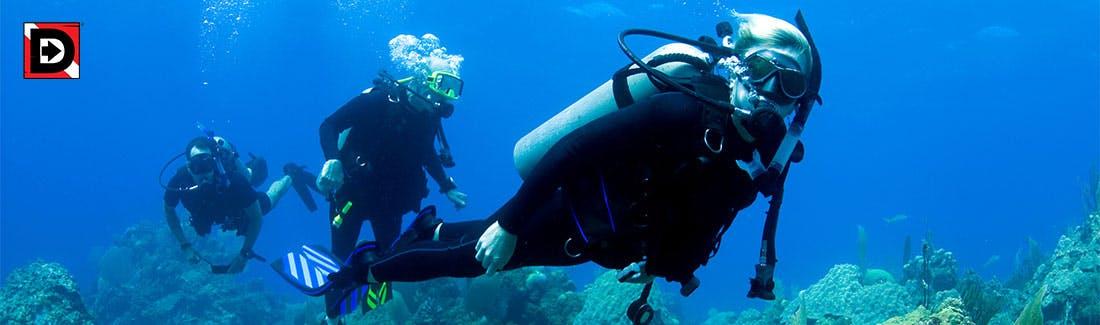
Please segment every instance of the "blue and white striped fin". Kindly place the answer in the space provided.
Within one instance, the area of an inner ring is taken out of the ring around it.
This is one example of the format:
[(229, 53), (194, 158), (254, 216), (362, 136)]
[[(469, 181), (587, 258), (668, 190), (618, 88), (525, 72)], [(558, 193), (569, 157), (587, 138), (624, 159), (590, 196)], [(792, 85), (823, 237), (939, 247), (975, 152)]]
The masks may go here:
[(327, 280), (328, 275), (338, 271), (341, 265), (336, 258), (323, 247), (312, 245), (301, 245), (299, 250), (290, 252), (276, 261), (271, 263), (272, 268), (288, 282), (307, 295), (316, 296), (324, 294), (329, 284)]

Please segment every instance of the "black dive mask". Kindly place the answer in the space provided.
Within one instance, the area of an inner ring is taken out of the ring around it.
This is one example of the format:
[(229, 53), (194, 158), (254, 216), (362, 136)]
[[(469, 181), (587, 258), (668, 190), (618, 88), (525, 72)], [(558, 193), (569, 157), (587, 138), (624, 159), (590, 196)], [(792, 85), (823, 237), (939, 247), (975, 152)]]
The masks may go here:
[(808, 85), (806, 77), (795, 60), (786, 55), (770, 50), (760, 50), (746, 57), (741, 63), (745, 65), (749, 80), (760, 94), (781, 105), (789, 105), (806, 94)]
[(214, 171), (216, 167), (216, 161), (213, 155), (204, 153), (190, 158), (188, 164), (188, 168), (191, 173), (197, 175), (203, 175), (208, 174)]

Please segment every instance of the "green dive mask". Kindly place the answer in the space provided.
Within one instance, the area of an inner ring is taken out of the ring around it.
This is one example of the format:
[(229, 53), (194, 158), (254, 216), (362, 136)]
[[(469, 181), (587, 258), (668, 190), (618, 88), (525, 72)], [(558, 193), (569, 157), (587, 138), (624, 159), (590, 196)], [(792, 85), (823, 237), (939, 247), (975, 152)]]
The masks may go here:
[(427, 81), (427, 85), (428, 89), (450, 100), (456, 100), (461, 96), (463, 87), (463, 80), (456, 75), (452, 73), (441, 71), (436, 71), (430, 75)]

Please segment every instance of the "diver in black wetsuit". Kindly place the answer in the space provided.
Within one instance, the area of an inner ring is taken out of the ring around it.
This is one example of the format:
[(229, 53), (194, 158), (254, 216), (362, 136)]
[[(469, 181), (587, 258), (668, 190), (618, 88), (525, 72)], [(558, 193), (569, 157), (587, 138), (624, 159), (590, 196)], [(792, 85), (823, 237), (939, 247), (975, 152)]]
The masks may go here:
[[(317, 181), (318, 188), (324, 193), (330, 193), (330, 212), (332, 249), (338, 256), (348, 256), (357, 243), (363, 221), (370, 220), (375, 241), (388, 247), (401, 233), (402, 215), (420, 209), (421, 200), (428, 195), (425, 171), (436, 181), (441, 192), (459, 208), (466, 206), (466, 194), (458, 191), (457, 186), (446, 174), (444, 168), (454, 166), (445, 138), (442, 134), (441, 119), (453, 114), (453, 107), (449, 102), (461, 96), (462, 82), (454, 73), (436, 72), (428, 76), (395, 80), (383, 72), (374, 87), (357, 96), (326, 118), (320, 127), (320, 142), (326, 161)], [(438, 137), (443, 148), (437, 153), (434, 143)]]
[(211, 263), (196, 252), (184, 235), (176, 209), (181, 202), (190, 215), (189, 222), (199, 236), (205, 236), (211, 232), (214, 224), (219, 224), (223, 230), (234, 230), (246, 238), (239, 254), (227, 265), (210, 265), (215, 273), (236, 273), (242, 271), (247, 260), (257, 257), (252, 249), (262, 227), (262, 217), (272, 210), (291, 187), (296, 187), (307, 206), (314, 204), (307, 189), (303, 195), (301, 186), (312, 182), (313, 177), (296, 165), (288, 163), (284, 169), (288, 174), (273, 182), (266, 192), (257, 192), (253, 187), (263, 183), (267, 173), (266, 163), (263, 158), (254, 156), (247, 164), (241, 163), (239, 156), (233, 145), (221, 137), (210, 136), (193, 138), (180, 156), (187, 156), (187, 167), (180, 167), (165, 187), (164, 200), (164, 213), (171, 231), (180, 244), (183, 251), (192, 262), (204, 261)]
[[(655, 276), (681, 283), (681, 295), (690, 295), (701, 283), (693, 274), (718, 251), (722, 237), (738, 212), (752, 204), (758, 192), (772, 198), (763, 234), (761, 257), (747, 297), (774, 300), (772, 274), (775, 263), (775, 228), (783, 182), (791, 163), (802, 160), (800, 136), (813, 103), (820, 102), (820, 61), (800, 14), (798, 27), (765, 15), (743, 15), (737, 44), (730, 45), (733, 32), (728, 23), (718, 25), (724, 46), (648, 30), (629, 30), (620, 35), (620, 46), (638, 68), (628, 66), (621, 71), (644, 70), (663, 93), (623, 106), (566, 134), (539, 159), (515, 195), (486, 220), (446, 223), (435, 218), (433, 209), (425, 209), (390, 250), (381, 250), (367, 242), (350, 255), (327, 255), (322, 248), (303, 246), (303, 251), (271, 266), (305, 294), (338, 293), (344, 298), (338, 305), (328, 304), (329, 312), (353, 310), (358, 299), (375, 299), (376, 292), (363, 285), (420, 281), (440, 277), (471, 277), (522, 267), (539, 265), (562, 266), (591, 262), (620, 270), (619, 281), (648, 284), (628, 313), (636, 324), (652, 319), (652, 312), (634, 308), (646, 299)], [(701, 67), (699, 76), (675, 80), (638, 59), (624, 44), (626, 35), (650, 35), (696, 46), (728, 62), (731, 83)], [(321, 281), (310, 280), (309, 274), (325, 275)], [(785, 116), (794, 111), (788, 130)], [(324, 262), (307, 262), (306, 255)]]
[(326, 118), (320, 127), (320, 142), (326, 161), (317, 181), (318, 188), (324, 193), (332, 193), (331, 215), (333, 251), (339, 255), (347, 255), (355, 245), (363, 221), (370, 219), (376, 242), (390, 244), (400, 233), (401, 218), (405, 213), (419, 210), (421, 201), (427, 194), (425, 171), (439, 184), (440, 190), (459, 208), (466, 206), (466, 195), (456, 190), (458, 186), (445, 174), (444, 167), (453, 165), (446, 144), (438, 155), (433, 144), (441, 131), (441, 119), (449, 116), (454, 110), (449, 101), (458, 98), (461, 91), (461, 81), (457, 79), (446, 79), (457, 84), (454, 88), (441, 89), (444, 77), (457, 78), (450, 74), (437, 73), (425, 79), (411, 78), (397, 81), (384, 74), (372, 88), (357, 96)]
[[(718, 246), (719, 234), (729, 225), (737, 211), (750, 205), (755, 199), (756, 189), (749, 175), (737, 167), (736, 160), (751, 160), (758, 143), (768, 143), (771, 148), (783, 134), (764, 126), (783, 122), (775, 112), (759, 114), (740, 128), (758, 138), (748, 142), (737, 132), (725, 132), (723, 137), (709, 139), (715, 143), (725, 142), (718, 154), (706, 148), (703, 137), (708, 131), (704, 117), (704, 104), (680, 93), (665, 93), (598, 119), (565, 137), (541, 160), (513, 198), (486, 220), (455, 223), (429, 228), (437, 234), (422, 233), (418, 237), (439, 239), (416, 241), (356, 270), (362, 277), (369, 271), (371, 281), (418, 281), (438, 277), (471, 277), (494, 271), (494, 266), (474, 259), (480, 235), (496, 228), (516, 237), (515, 252), (502, 266), (504, 270), (533, 265), (572, 265), (593, 261), (607, 268), (622, 269), (637, 261), (646, 260), (644, 273), (687, 284), (692, 283), (694, 270), (705, 263)], [(733, 122), (726, 119), (726, 129), (734, 130)]]

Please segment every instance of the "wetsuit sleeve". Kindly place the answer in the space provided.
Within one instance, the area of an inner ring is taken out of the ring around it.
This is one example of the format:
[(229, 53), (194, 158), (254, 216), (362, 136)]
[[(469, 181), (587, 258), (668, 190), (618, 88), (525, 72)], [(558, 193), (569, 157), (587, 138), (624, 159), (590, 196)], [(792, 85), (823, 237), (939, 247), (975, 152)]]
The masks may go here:
[(366, 94), (361, 94), (352, 99), (326, 118), (322, 123), (319, 129), (320, 141), (321, 147), (326, 160), (339, 159), (340, 156), (338, 144), (340, 133), (346, 129), (350, 128), (357, 124), (364, 115), (363, 113), (371, 106), (371, 98), (370, 93)]
[(437, 132), (439, 132), (439, 121), (437, 117), (434, 124), (434, 131), (427, 133), (431, 135), (424, 143), (421, 149), (422, 159), (422, 163), (425, 170), (435, 181), (439, 186), (441, 192), (445, 193), (456, 188), (456, 184), (447, 176), (439, 156), (435, 151), (434, 140)]
[(584, 170), (595, 170), (603, 162), (622, 159), (608, 159), (625, 155), (637, 155), (641, 148), (655, 144), (654, 140), (666, 133), (682, 129), (693, 120), (699, 119), (697, 104), (682, 97), (655, 96), (597, 119), (565, 136), (549, 150), (535, 166), (516, 194), (505, 205), (498, 221), (503, 228), (511, 233), (522, 236), (536, 230), (524, 225), (545, 224), (541, 221), (525, 220), (536, 215), (535, 211), (565, 182), (579, 176)]

